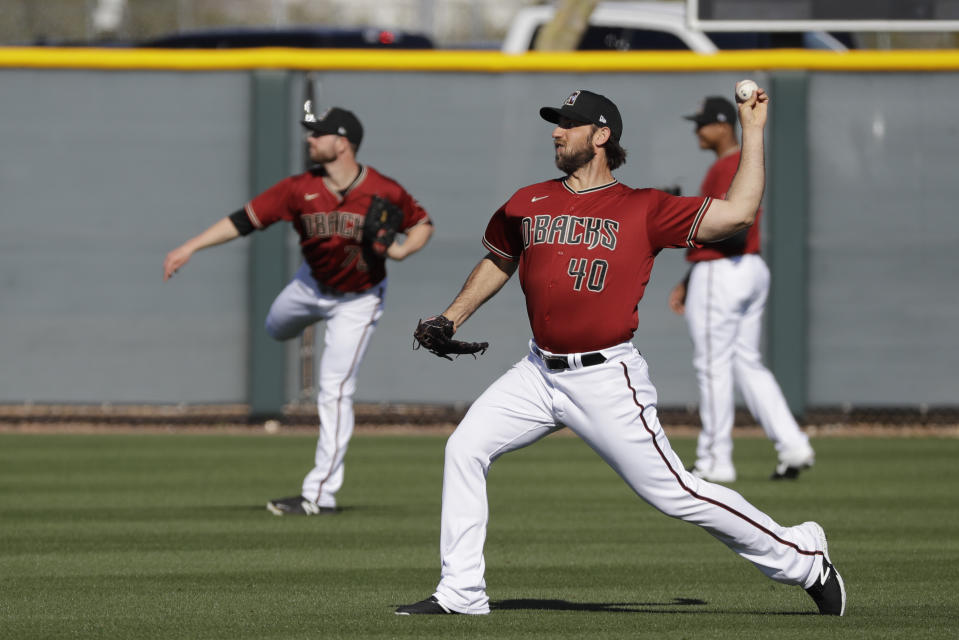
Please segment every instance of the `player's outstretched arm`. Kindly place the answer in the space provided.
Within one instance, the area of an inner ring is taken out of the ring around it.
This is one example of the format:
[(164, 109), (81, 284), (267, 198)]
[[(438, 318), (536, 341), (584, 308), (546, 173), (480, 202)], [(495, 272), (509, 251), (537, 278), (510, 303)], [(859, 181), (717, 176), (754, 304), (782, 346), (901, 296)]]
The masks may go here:
[(490, 253), (474, 268), (460, 292), (450, 306), (440, 316), (433, 316), (419, 322), (413, 334), (415, 341), (414, 350), (421, 347), (437, 356), (450, 360), (455, 356), (469, 354), (475, 356), (484, 353), (489, 346), (488, 342), (468, 342), (453, 339), (453, 335), (472, 313), (502, 287), (516, 269), (517, 263), (499, 257)]
[(164, 282), (172, 277), (181, 267), (185, 265), (196, 251), (208, 247), (224, 243), (240, 236), (239, 232), (229, 217), (224, 217), (201, 233), (168, 253), (164, 262)]
[(387, 250), (387, 256), (393, 260), (400, 261), (419, 251), (425, 246), (432, 235), (435, 227), (429, 223), (423, 223), (410, 228), (406, 235), (405, 239), (402, 243), (394, 242)]
[(758, 88), (747, 101), (739, 104), (739, 115), (742, 128), (742, 142), (739, 166), (724, 200), (713, 200), (703, 219), (696, 237), (697, 242), (714, 242), (728, 237), (752, 225), (760, 205), (765, 185), (764, 146), (763, 134), (766, 122), (769, 98), (764, 89)]
[(451, 304), (442, 314), (453, 322), (455, 332), (483, 303), (497, 293), (513, 274), (518, 266), (518, 262), (505, 259), (490, 253), (479, 262), (468, 277), (460, 292)]

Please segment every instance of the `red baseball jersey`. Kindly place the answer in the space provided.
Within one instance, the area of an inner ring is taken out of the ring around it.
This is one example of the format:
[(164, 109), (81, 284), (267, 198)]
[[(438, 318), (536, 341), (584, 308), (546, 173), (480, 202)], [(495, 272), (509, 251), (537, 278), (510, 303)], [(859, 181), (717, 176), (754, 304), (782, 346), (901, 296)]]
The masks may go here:
[(282, 220), (291, 222), (299, 235), (301, 250), (314, 278), (322, 285), (343, 292), (363, 291), (382, 281), (386, 277), (385, 258), (364, 259), (361, 243), (365, 216), (374, 195), (378, 195), (398, 206), (405, 213), (402, 228), (404, 232), (416, 225), (431, 222), (426, 211), (400, 184), (367, 166), (362, 166), (357, 179), (341, 193), (328, 185), (321, 171), (315, 170), (288, 177), (255, 197), (245, 205), (245, 212), (255, 228), (262, 229)]
[[(731, 256), (755, 253), (760, 253), (760, 234), (759, 221), (762, 209), (757, 212), (754, 224), (746, 231), (745, 246), (741, 241), (737, 243), (711, 243), (688, 249), (686, 256), (687, 261), (692, 262), (708, 261)], [(718, 199), (725, 199), (729, 188), (738, 168), (740, 157), (739, 151), (718, 159), (709, 169), (700, 186), (700, 195)]]
[(665, 247), (695, 246), (695, 236), (712, 199), (700, 197), (676, 197), (654, 189), (633, 189), (617, 182), (575, 193), (562, 178), (525, 187), (514, 194), (492, 217), (488, 225), (482, 244), (495, 255), (519, 262), (519, 279), (526, 297), (528, 316), (536, 344), (553, 353), (591, 352), (630, 340), (638, 325), (638, 304), (648, 283), (655, 256)]

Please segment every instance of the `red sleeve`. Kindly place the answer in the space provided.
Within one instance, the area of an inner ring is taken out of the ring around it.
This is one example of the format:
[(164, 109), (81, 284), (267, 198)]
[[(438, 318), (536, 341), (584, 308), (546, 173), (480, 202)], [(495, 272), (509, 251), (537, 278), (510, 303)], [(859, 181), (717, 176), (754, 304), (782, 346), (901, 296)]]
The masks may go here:
[(292, 177), (288, 177), (256, 196), (246, 204), (244, 210), (255, 228), (262, 229), (282, 220), (290, 221), (294, 217), (290, 207), (290, 196), (293, 190), (293, 184)]
[(673, 196), (657, 190), (649, 190), (653, 195), (653, 199), (649, 206), (647, 214), (647, 231), (651, 246), (655, 249), (687, 247), (699, 247), (695, 240), (699, 227), (712, 199), (707, 197), (681, 197)]
[(431, 219), (426, 211), (413, 196), (403, 189), (397, 204), (404, 213), (404, 218), (402, 227), (402, 231), (405, 232), (421, 223), (432, 223)]
[(488, 224), (483, 240), (483, 245), (491, 252), (502, 258), (514, 261), (518, 261), (523, 249), (522, 235), (519, 228), (519, 218), (507, 218), (506, 211), (507, 205), (505, 204), (494, 213)]

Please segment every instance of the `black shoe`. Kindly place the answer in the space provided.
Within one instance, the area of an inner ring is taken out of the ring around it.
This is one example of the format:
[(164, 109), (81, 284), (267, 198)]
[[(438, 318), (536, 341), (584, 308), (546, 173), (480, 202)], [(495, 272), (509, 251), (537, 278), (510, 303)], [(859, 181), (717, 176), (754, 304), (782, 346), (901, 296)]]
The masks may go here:
[(813, 450), (807, 447), (806, 449), (797, 451), (788, 451), (780, 453), (780, 460), (774, 471), (769, 478), (772, 480), (783, 480), (781, 479), (793, 480), (797, 479), (801, 471), (811, 468), (815, 461), (815, 455)]
[(279, 516), (288, 515), (328, 515), (337, 513), (337, 509), (333, 507), (321, 507), (306, 499), (301, 495), (286, 498), (270, 500), (265, 507), (272, 513)]
[(816, 583), (805, 590), (817, 604), (820, 614), (842, 616), (846, 607), (846, 592), (843, 580), (836, 568), (830, 561), (825, 543), (825, 536), (823, 532), (822, 536), (823, 548), (823, 555)]
[(770, 480), (793, 480), (797, 479), (800, 473), (805, 467), (796, 467), (779, 464), (770, 476)]
[(402, 605), (395, 610), (395, 615), (431, 615), (456, 614), (457, 612), (450, 610), (439, 602), (434, 595), (417, 603)]

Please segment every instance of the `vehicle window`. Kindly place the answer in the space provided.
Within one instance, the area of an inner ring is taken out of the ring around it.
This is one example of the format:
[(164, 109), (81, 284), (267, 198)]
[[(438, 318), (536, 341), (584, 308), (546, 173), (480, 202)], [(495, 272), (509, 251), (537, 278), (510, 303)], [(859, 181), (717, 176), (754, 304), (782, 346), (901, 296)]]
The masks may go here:
[(830, 35), (837, 39), (840, 42), (849, 49), (853, 49), (857, 48), (856, 41), (852, 33), (848, 32), (830, 32)]
[[(716, 45), (721, 50), (756, 49), (786, 48), (809, 49), (818, 49), (831, 48), (817, 34), (809, 32), (707, 32), (706, 34)], [(835, 33), (833, 36), (848, 48), (853, 48), (852, 40), (849, 34)]]
[(722, 50), (753, 49), (784, 48), (806, 48), (802, 32), (780, 32), (776, 33), (762, 32), (707, 32), (707, 36)]
[(173, 34), (145, 42), (140, 46), (166, 48), (221, 48), (282, 47), (307, 48), (432, 48), (433, 44), (428, 38), (420, 35), (373, 29), (360, 30), (280, 29), (238, 30), (216, 30)]
[(674, 34), (662, 31), (654, 30), (596, 26), (588, 28), (579, 46), (579, 50), (688, 50), (686, 43)]
[[(657, 30), (635, 29), (619, 27), (590, 26), (579, 43), (578, 50), (618, 50), (622, 51), (633, 50), (689, 50), (687, 44), (679, 37), (671, 33)], [(541, 27), (537, 27), (533, 34), (530, 45), (531, 48)]]

